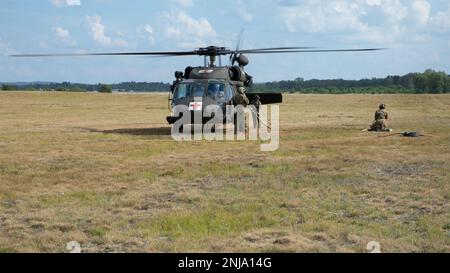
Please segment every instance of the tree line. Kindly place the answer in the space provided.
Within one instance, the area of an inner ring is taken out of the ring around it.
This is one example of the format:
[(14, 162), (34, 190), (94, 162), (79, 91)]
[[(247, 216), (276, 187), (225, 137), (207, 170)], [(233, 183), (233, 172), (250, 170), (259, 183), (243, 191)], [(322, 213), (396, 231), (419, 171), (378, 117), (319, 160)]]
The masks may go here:
[(9, 84), (2, 84), (2, 90), (5, 91), (24, 90), (29, 91), (57, 91), (80, 92), (98, 92), (109, 93), (114, 91), (127, 92), (153, 92), (170, 91), (170, 84), (161, 82), (125, 82), (117, 84), (104, 84), (100, 83), (96, 84), (85, 84), (66, 82), (60, 83), (31, 83)]
[[(450, 76), (444, 72), (440, 72), (429, 69), (422, 73), (411, 73), (401, 76), (388, 76), (385, 78), (378, 78), (355, 80), (334, 79), (328, 80), (319, 80), (317, 79), (305, 80), (299, 77), (293, 80), (279, 81), (260, 83), (254, 83), (249, 92), (279, 92), (332, 94), (349, 93), (450, 93)], [(5, 91), (18, 90), (87, 92), (94, 91), (108, 93), (115, 91), (126, 92), (158, 92), (170, 90), (170, 84), (161, 82), (127, 82), (109, 85), (103, 84), (82, 84), (76, 83), (65, 82), (61, 83), (39, 83), (3, 84), (1, 89)]]
[(265, 83), (254, 83), (250, 91), (257, 92), (289, 92), (293, 93), (297, 92), (304, 93), (450, 93), (450, 76), (444, 72), (440, 72), (429, 69), (422, 73), (411, 73), (401, 76), (388, 76), (385, 78), (378, 78), (355, 80), (334, 79), (330, 80), (319, 80), (317, 79), (305, 80), (299, 77), (294, 80), (269, 82)]

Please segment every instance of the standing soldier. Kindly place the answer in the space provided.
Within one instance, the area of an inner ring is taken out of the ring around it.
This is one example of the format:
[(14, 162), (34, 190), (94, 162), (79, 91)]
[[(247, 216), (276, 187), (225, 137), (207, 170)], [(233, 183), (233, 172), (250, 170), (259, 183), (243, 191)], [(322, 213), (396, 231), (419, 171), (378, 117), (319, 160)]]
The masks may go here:
[(254, 107), (254, 111), (252, 111), (253, 116), (253, 120), (254, 124), (258, 124), (259, 127), (259, 110), (261, 105), (260, 96), (256, 94), (250, 103), (250, 106), (253, 107)]
[(175, 77), (176, 79), (171, 86), (171, 92), (173, 93), (178, 83), (182, 81), (183, 77), (184, 76), (182, 72), (178, 71), (175, 72)]
[[(241, 115), (236, 112), (235, 111), (234, 118), (234, 128), (235, 134), (240, 133), (245, 133), (248, 129), (245, 116), (245, 112), (241, 112), (242, 109), (235, 109), (242, 114), (243, 115)], [(249, 100), (245, 94), (245, 89), (242, 87), (238, 87), (237, 92), (232, 98), (232, 102), (234, 106), (238, 106), (240, 105), (245, 108), (249, 105)], [(238, 120), (240, 116), (244, 119), (242, 120)]]
[(261, 104), (260, 97), (261, 96), (258, 95), (254, 96), (254, 97), (250, 103), (250, 104), (255, 106), (257, 114), (258, 112), (259, 114), (259, 109)]
[(389, 131), (391, 130), (387, 128), (387, 121), (389, 118), (388, 114), (385, 109), (386, 109), (386, 105), (385, 104), (381, 104), (379, 107), (379, 111), (378, 109), (375, 113), (375, 119), (370, 128), (370, 131)]
[(233, 105), (242, 105), (243, 107), (247, 107), (249, 104), (249, 100), (245, 94), (245, 89), (242, 87), (238, 87), (238, 91), (236, 95), (232, 98)]

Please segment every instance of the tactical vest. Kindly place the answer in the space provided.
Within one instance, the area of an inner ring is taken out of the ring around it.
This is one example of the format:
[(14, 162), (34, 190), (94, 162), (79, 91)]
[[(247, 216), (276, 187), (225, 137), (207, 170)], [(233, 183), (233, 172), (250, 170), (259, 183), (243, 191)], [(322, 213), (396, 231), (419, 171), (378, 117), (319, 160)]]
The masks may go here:
[(381, 120), (386, 118), (386, 113), (382, 110), (378, 110), (377, 112), (376, 110), (375, 116), (375, 120)]

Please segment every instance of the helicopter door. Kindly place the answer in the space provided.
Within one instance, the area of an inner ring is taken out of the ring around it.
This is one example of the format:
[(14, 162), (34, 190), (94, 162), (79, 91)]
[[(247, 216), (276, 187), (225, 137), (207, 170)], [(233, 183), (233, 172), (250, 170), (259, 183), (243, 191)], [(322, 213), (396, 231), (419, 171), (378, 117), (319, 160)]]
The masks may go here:
[(181, 83), (177, 84), (173, 94), (172, 103), (172, 107), (174, 107), (178, 105), (184, 105), (188, 107), (189, 107), (190, 102), (192, 102), (192, 91), (193, 83)]

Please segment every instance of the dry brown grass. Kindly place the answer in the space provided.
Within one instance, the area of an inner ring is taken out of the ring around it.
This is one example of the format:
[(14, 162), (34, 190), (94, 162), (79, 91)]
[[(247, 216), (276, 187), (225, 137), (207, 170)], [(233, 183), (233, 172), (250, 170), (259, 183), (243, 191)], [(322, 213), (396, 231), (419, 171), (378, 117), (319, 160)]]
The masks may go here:
[[(192, 142), (176, 143), (171, 140), (170, 129), (164, 122), (167, 111), (166, 95), (124, 95), (61, 93), (0, 92), (0, 252), (64, 252), (66, 243), (73, 240), (81, 243), (83, 251), (96, 252), (236, 251), (253, 252), (275, 251), (288, 252), (362, 252), (370, 240), (380, 241), (383, 252), (450, 252), (450, 95), (287, 95), (281, 108), (281, 148), (273, 153), (259, 152), (259, 142)], [(397, 131), (418, 130), (435, 136), (415, 139), (397, 137), (378, 138), (376, 134), (361, 132), (371, 121), (374, 110), (380, 102), (386, 102), (392, 119), (391, 124)]]

